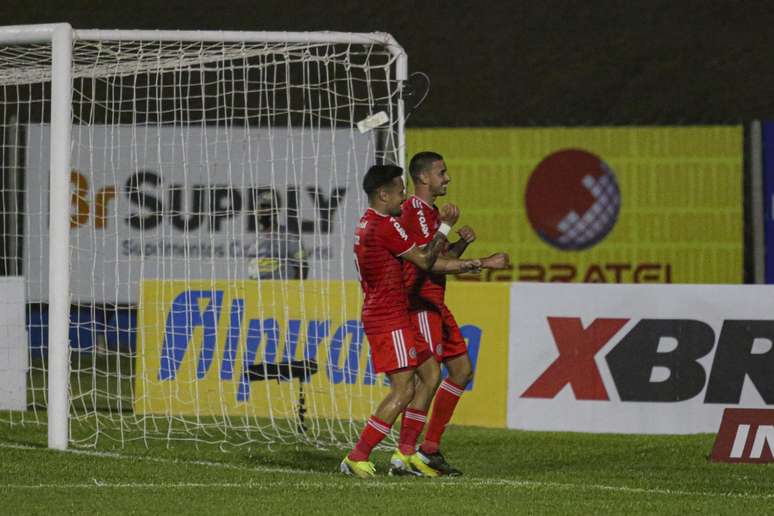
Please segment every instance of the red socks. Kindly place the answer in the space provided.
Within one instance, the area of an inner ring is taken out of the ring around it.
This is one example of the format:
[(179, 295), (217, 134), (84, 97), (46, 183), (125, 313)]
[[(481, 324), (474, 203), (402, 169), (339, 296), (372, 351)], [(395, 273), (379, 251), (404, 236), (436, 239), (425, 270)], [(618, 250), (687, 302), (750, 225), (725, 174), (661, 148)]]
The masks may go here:
[(443, 433), (464, 390), (465, 389), (446, 379), (441, 383), (436, 394), (432, 414), (421, 450), (427, 453), (436, 453), (439, 448), (439, 444)]
[(349, 459), (355, 461), (364, 461), (368, 459), (373, 448), (388, 435), (392, 426), (372, 415), (367, 422), (355, 447), (348, 455)]
[[(442, 382), (436, 394), (432, 414), (421, 450), (427, 453), (434, 453), (438, 451), (441, 437), (465, 388), (455, 384), (447, 379)], [(372, 415), (368, 420), (355, 447), (348, 455), (349, 459), (355, 461), (364, 461), (368, 459), (373, 448), (389, 434), (392, 426)], [(415, 453), (416, 442), (425, 425), (427, 412), (409, 408), (403, 412), (399, 442), (399, 449), (402, 454), (409, 455)]]
[(407, 408), (403, 414), (399, 442), (399, 451), (404, 455), (411, 455), (415, 453), (417, 440), (425, 424), (427, 412), (415, 409)]

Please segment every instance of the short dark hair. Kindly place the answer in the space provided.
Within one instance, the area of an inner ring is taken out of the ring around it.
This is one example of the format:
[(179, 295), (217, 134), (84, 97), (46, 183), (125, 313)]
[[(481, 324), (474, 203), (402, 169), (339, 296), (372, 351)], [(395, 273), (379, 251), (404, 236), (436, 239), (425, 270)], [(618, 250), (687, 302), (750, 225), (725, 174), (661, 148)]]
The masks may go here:
[(377, 191), (379, 189), (391, 183), (394, 178), (403, 175), (403, 169), (394, 165), (373, 165), (366, 173), (363, 180), (363, 189), (370, 199)]
[(445, 158), (438, 153), (430, 151), (424, 151), (416, 154), (411, 159), (409, 167), (409, 172), (413, 181), (416, 182), (419, 174), (429, 169), (434, 162), (441, 161)]

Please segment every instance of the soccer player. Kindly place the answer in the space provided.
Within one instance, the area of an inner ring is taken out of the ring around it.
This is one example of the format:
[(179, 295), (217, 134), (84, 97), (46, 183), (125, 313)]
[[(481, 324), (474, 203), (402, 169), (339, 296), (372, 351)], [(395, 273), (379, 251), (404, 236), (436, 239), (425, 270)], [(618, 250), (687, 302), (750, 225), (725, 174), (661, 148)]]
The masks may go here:
[[(424, 369), (433, 366), (419, 363), (416, 350), (418, 337), (413, 330), (408, 311), (408, 298), (403, 279), (402, 262), (409, 261), (421, 270), (428, 270), (435, 265), (440, 269), (459, 272), (478, 269), (480, 264), (475, 260), (442, 259), (437, 264), (439, 255), (446, 245), (446, 235), (459, 216), (459, 210), (449, 203), (438, 211), (439, 226), (434, 237), (421, 249), (411, 240), (396, 218), (401, 215), (401, 205), (406, 198), (401, 167), (390, 165), (376, 165), (369, 169), (363, 180), (363, 189), (368, 196), (369, 208), (361, 218), (355, 233), (354, 253), (364, 295), (362, 321), (370, 346), (374, 371), (387, 373), (390, 384), (390, 391), (367, 422), (354, 449), (349, 452), (340, 465), (340, 472), (364, 478), (374, 476), (375, 469), (369, 458), (371, 451), (389, 432), (395, 420), (414, 396), (415, 372), (423, 384), (431, 381), (423, 377)], [(429, 469), (411, 454), (407, 460), (417, 463), (415, 467)]]
[[(404, 280), (409, 291), (409, 309), (415, 330), (423, 336), (419, 343), (427, 343), (437, 369), (435, 384), (417, 383), (415, 396), (403, 414), (398, 450), (392, 455), (391, 464), (393, 474), (408, 470), (406, 457), (415, 453), (416, 441), (424, 426), (431, 400), (435, 393), (435, 403), (424, 441), (414, 456), (440, 475), (458, 476), (462, 473), (448, 464), (440, 450), (441, 437), (461, 396), (472, 377), (472, 366), (464, 339), (454, 318), (444, 301), (446, 279), (443, 270), (435, 267), (430, 271), (419, 269), (411, 263), (404, 263)], [(450, 180), (443, 157), (435, 152), (422, 152), (415, 155), (410, 162), (409, 171), (415, 187), (415, 194), (403, 203), (400, 224), (421, 247), (435, 238), (440, 225), (439, 212), (434, 203), (437, 198), (445, 195)], [(445, 257), (458, 258), (475, 239), (475, 232), (466, 226), (457, 231), (461, 238), (446, 249)], [(508, 267), (508, 254), (498, 253), (479, 260), (482, 268), (501, 269)], [(440, 373), (440, 361), (446, 364), (449, 375), (439, 386)], [(433, 372), (427, 372), (426, 377), (432, 377)], [(417, 350), (421, 356), (425, 350)], [(428, 476), (437, 475), (422, 473)]]

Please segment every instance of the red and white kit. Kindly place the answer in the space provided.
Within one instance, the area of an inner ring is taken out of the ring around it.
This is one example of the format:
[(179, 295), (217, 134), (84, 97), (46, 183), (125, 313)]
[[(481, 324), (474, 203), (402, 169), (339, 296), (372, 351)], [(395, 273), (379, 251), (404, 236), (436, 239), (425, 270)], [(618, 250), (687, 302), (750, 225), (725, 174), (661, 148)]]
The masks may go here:
[[(398, 220), (369, 208), (361, 218), (355, 232), (354, 254), (364, 296), (362, 312), (362, 321), (370, 346), (374, 372), (390, 372), (417, 365), (417, 337), (409, 317), (408, 300), (403, 280), (401, 255), (413, 248), (415, 244)], [(427, 347), (423, 342), (420, 347)]]
[[(445, 275), (423, 271), (411, 263), (403, 261), (403, 276), (409, 299), (409, 310), (415, 331), (422, 336), (429, 349), (417, 349), (420, 364), (427, 353), (432, 353), (438, 361), (461, 355), (467, 351), (466, 344), (454, 317), (444, 302), (446, 282)], [(400, 223), (408, 233), (408, 237), (419, 246), (427, 245), (433, 238), (441, 223), (438, 208), (428, 204), (417, 196), (412, 196), (403, 203)]]

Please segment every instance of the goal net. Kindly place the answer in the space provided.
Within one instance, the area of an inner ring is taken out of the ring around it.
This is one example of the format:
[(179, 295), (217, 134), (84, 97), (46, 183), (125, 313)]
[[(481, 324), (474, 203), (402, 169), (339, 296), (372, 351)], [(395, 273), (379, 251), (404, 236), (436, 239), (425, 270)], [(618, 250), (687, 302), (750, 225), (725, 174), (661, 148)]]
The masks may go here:
[[(54, 362), (56, 295), (67, 314), (67, 426), (70, 445), (118, 447), (133, 441), (190, 441), (233, 445), (299, 441), (320, 445), (349, 444), (384, 393), (384, 380), (370, 371), (367, 345), (359, 318), (361, 296), (351, 255), (354, 225), (367, 204), (359, 186), (364, 171), (375, 162), (402, 162), (403, 132), (401, 90), (406, 56), (392, 38), (385, 34), (72, 31), (71, 58), (69, 164), (62, 168), (69, 186), (65, 206), (58, 205), (54, 148), (61, 142), (52, 119), (62, 103), (52, 99), (52, 43), (8, 36), (0, 27), (0, 123), (2, 127), (2, 274), (25, 276), (28, 367), (26, 411), (0, 413), (3, 424), (51, 424), (50, 396), (58, 391), (47, 383), (62, 367)], [(64, 240), (53, 230), (60, 220), (68, 220)], [(61, 274), (67, 275), (67, 292), (56, 286)]]

